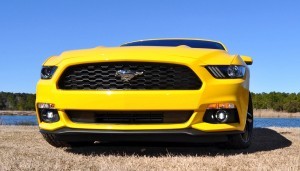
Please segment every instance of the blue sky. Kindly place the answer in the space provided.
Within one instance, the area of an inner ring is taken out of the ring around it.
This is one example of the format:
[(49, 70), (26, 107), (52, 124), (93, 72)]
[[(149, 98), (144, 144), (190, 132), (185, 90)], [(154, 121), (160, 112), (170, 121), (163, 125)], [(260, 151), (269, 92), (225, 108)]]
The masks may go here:
[(251, 67), (251, 90), (256, 93), (273, 91), (288, 92), (300, 92), (300, 55), (299, 51), (300, 47), (300, 1), (276, 1), (272, 0), (256, 1), (250, 1), (230, 0), (226, 1), (216, 0), (207, 1), (191, 0), (144, 0), (131, 0), (125, 1), (109, 0), (105, 1), (97, 0), (34, 0), (0, 0), (0, 91), (34, 93), (36, 84), (39, 78), (41, 66), (44, 60), (50, 56), (57, 55), (66, 50), (85, 48), (90, 48), (101, 45), (108, 46), (117, 46), (125, 42), (148, 38), (171, 37), (183, 37), (204, 38), (222, 41), (229, 49), (230, 53), (248, 55), (254, 58), (254, 63)]

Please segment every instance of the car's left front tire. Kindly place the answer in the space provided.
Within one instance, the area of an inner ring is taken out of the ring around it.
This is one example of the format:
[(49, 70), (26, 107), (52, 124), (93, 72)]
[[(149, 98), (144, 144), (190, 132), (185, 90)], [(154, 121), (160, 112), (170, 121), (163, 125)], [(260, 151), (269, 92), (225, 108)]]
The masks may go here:
[(231, 135), (227, 138), (229, 138), (228, 144), (227, 142), (227, 147), (234, 149), (243, 149), (248, 148), (251, 144), (252, 140), (253, 128), (253, 108), (251, 94), (249, 93), (248, 111), (247, 114), (246, 125), (243, 133)]

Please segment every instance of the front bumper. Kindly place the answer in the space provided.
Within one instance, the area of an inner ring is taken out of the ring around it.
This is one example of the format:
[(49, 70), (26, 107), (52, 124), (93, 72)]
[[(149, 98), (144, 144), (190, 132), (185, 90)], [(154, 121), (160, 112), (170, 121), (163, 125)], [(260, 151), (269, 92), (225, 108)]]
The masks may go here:
[[(53, 78), (49, 80), (40, 80), (37, 85), (37, 96), (36, 103), (48, 103), (55, 104), (55, 107), (58, 111), (60, 119), (58, 122), (50, 123), (41, 122), (38, 115), (39, 128), (46, 131), (55, 131), (64, 128), (83, 130), (122, 131), (136, 131), (140, 130), (144, 131), (157, 130), (171, 130), (194, 129), (199, 131), (210, 132), (243, 131), (245, 126), (248, 105), (249, 87), (248, 75), (245, 79), (215, 79), (204, 67), (186, 60), (181, 62), (180, 64), (188, 66), (197, 74), (203, 83), (201, 89), (197, 90), (117, 90), (113, 91), (107, 90), (61, 90), (57, 88), (57, 80), (65, 68), (75, 63), (65, 62), (61, 62)], [(172, 124), (168, 123), (152, 124), (108, 124), (80, 123), (72, 122), (68, 117), (64, 110), (83, 110), (116, 111), (136, 111), (179, 110), (193, 110), (194, 112), (188, 121), (181, 123)], [(203, 117), (208, 105), (213, 103), (232, 103), (236, 106), (239, 116), (240, 123), (220, 124), (215, 124), (204, 122)]]
[[(215, 87), (211, 86), (203, 86), (201, 90), (191, 91), (62, 91), (58, 90), (46, 92), (53, 92), (52, 94), (46, 93), (45, 94), (41, 93), (37, 96), (37, 103), (41, 102), (45, 103), (54, 103), (55, 107), (58, 111), (60, 118), (59, 122), (51, 123), (39, 122), (39, 125), (41, 129), (52, 131), (65, 127), (77, 129), (115, 130), (160, 130), (193, 128), (197, 130), (208, 132), (243, 130), (245, 125), (248, 101), (248, 91), (242, 87), (240, 83), (235, 84), (219, 85)], [(183, 123), (169, 124), (162, 123), (160, 124), (103, 124), (81, 123), (75, 123), (70, 120), (64, 110), (134, 110), (138, 111), (155, 110), (193, 110), (194, 112), (188, 121)], [(218, 102), (217, 103), (227, 102), (235, 104), (239, 115), (240, 123), (222, 124), (214, 124), (203, 122), (203, 116), (209, 104)], [(43, 87), (41, 91), (46, 91)]]

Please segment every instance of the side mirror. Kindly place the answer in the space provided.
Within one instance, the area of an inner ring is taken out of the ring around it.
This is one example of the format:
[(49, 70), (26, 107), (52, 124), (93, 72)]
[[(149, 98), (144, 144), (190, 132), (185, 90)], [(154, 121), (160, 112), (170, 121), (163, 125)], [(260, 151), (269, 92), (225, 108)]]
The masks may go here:
[(253, 59), (252, 58), (248, 56), (240, 55), (240, 56), (244, 62), (248, 65), (252, 65), (253, 61)]

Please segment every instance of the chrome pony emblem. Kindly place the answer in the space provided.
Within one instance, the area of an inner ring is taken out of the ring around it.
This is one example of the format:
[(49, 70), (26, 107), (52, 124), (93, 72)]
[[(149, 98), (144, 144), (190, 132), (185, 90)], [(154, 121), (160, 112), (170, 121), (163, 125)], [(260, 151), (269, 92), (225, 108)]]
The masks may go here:
[(121, 77), (121, 80), (125, 82), (129, 82), (130, 80), (136, 76), (141, 75), (143, 75), (143, 72), (139, 72), (128, 70), (124, 69), (126, 70), (120, 70), (116, 71), (116, 72), (115, 76), (117, 77)]

